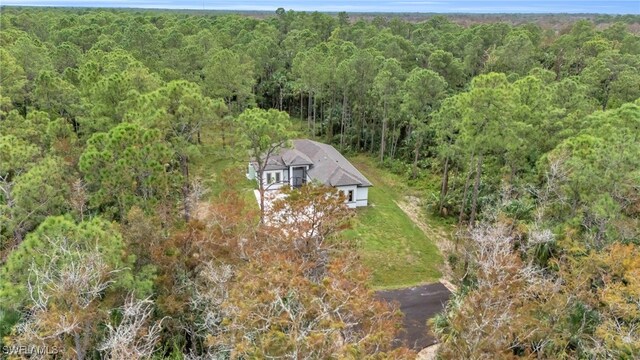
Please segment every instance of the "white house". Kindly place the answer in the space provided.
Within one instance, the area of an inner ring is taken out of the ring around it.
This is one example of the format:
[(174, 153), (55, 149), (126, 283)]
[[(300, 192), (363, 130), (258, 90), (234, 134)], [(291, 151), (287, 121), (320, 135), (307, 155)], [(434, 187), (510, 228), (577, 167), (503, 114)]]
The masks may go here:
[[(264, 185), (267, 190), (278, 189), (286, 185), (294, 187), (299, 187), (308, 182), (316, 180), (323, 184), (337, 188), (344, 193), (347, 199), (347, 205), (351, 208), (359, 207), (368, 205), (368, 188), (373, 185), (341, 154), (333, 146), (306, 139), (292, 140), (292, 147), (283, 149), (277, 154), (271, 155), (267, 161), (263, 178)], [(254, 162), (249, 162), (247, 175), (248, 179), (259, 181), (256, 173), (258, 165)]]

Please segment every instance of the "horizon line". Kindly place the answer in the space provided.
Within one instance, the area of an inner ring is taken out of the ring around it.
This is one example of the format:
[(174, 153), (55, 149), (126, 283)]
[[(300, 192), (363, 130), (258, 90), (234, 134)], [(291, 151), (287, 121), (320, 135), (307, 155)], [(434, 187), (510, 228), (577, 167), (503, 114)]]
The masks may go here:
[(72, 9), (111, 9), (116, 10), (120, 9), (127, 10), (146, 10), (151, 11), (155, 10), (166, 11), (199, 11), (204, 12), (213, 11), (236, 12), (248, 12), (275, 13), (277, 9), (282, 8), (288, 11), (313, 13), (314, 12), (330, 14), (346, 13), (349, 14), (422, 14), (426, 15), (435, 14), (464, 15), (583, 15), (636, 16), (640, 16), (640, 13), (575, 12), (505, 12), (459, 11), (413, 11), (409, 10), (405, 11), (357, 11), (335, 10), (305, 10), (287, 9), (280, 7), (273, 9), (247, 9), (225, 8), (176, 7), (150, 7), (128, 6), (102, 6), (80, 5), (35, 5), (13, 4), (1, 4), (0, 8), (8, 7), (23, 8), (49, 8)]

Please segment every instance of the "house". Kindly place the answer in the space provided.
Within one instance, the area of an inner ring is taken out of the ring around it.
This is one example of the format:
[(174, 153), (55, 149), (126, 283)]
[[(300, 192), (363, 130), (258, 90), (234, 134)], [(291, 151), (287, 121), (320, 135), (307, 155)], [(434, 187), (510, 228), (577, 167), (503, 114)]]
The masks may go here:
[[(294, 187), (299, 187), (306, 183), (314, 180), (326, 185), (334, 187), (343, 192), (347, 199), (347, 205), (351, 208), (367, 206), (368, 202), (368, 188), (373, 185), (341, 154), (333, 146), (306, 139), (292, 140), (292, 148), (282, 148), (279, 153), (270, 156), (265, 167), (263, 179), (265, 189), (270, 190), (278, 189), (287, 185)], [(247, 178), (258, 180), (257, 171), (258, 165), (254, 162), (249, 162)]]

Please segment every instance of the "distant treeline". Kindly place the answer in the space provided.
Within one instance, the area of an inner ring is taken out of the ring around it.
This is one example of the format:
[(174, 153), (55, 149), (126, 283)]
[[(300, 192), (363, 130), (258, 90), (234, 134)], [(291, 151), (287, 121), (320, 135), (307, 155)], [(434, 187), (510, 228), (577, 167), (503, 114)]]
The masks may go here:
[[(589, 20), (597, 24), (608, 24), (616, 22), (622, 22), (628, 24), (640, 24), (640, 15), (628, 14), (603, 14), (581, 13), (462, 13), (399, 12), (388, 13), (382, 12), (321, 12), (336, 18), (341, 13), (346, 14), (353, 20), (372, 20), (376, 18), (392, 19), (397, 18), (410, 22), (421, 22), (435, 16), (446, 16), (453, 22), (463, 25), (467, 25), (496, 22), (503, 22), (515, 25), (526, 23), (535, 23), (544, 27), (563, 26), (579, 20)], [(139, 13), (174, 13), (194, 15), (217, 15), (234, 14), (263, 19), (274, 16), (274, 11), (248, 10), (222, 10), (200, 9), (153, 9), (131, 8), (61, 7), (46, 7), (50, 9), (60, 11), (70, 11), (76, 13), (81, 13), (87, 11), (119, 11)], [(0, 9), (15, 9), (26, 8), (35, 11), (43, 7), (15, 6), (8, 6), (4, 5)]]

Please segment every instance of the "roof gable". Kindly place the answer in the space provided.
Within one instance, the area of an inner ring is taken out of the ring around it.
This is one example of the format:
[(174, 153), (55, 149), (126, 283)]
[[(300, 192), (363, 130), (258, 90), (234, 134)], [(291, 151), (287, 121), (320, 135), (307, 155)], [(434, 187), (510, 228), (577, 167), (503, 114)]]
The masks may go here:
[(288, 166), (305, 165), (312, 165), (313, 161), (306, 155), (298, 150), (294, 148), (295, 149), (286, 149), (282, 155), (282, 162)]
[(343, 170), (338, 168), (334, 173), (329, 179), (331, 185), (334, 186), (360, 185), (362, 182), (355, 177), (351, 175)]

